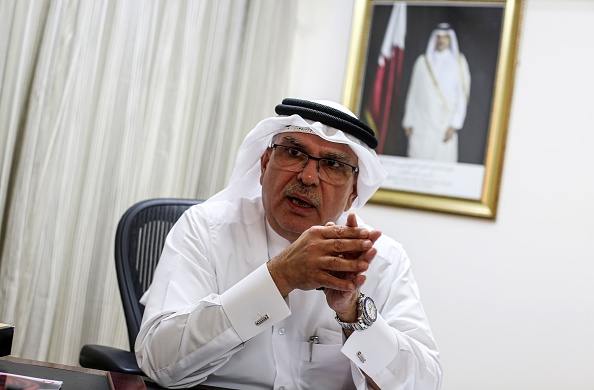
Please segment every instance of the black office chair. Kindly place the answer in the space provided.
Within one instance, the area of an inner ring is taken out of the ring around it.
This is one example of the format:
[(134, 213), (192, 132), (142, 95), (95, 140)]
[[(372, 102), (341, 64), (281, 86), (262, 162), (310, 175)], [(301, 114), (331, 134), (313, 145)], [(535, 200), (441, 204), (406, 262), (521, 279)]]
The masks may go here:
[(203, 202), (201, 200), (189, 199), (161, 198), (142, 201), (129, 208), (121, 218), (117, 228), (115, 242), (115, 257), (117, 278), (124, 310), (130, 346), (130, 351), (102, 345), (84, 345), (81, 350), (79, 358), (79, 363), (82, 367), (140, 375), (145, 375), (138, 366), (134, 354), (134, 344), (140, 328), (144, 307), (139, 301), (152, 282), (153, 274), (163, 248), (166, 237), (173, 225), (190, 206)]

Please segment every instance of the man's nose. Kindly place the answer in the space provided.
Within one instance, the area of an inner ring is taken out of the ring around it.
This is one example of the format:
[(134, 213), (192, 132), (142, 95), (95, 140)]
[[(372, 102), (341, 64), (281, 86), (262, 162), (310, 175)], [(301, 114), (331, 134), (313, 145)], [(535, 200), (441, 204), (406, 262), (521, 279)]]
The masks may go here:
[(305, 165), (297, 177), (306, 185), (315, 185), (319, 184), (318, 161), (313, 160), (310, 158), (305, 164)]

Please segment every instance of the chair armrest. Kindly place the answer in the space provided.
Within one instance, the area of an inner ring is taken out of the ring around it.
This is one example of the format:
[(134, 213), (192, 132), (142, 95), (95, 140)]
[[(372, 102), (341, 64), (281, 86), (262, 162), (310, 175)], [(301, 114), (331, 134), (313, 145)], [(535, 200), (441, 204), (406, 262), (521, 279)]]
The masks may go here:
[(129, 374), (138, 375), (145, 375), (138, 366), (134, 353), (132, 352), (108, 346), (87, 344), (82, 347), (79, 357), (79, 362), (82, 367), (106, 371), (112, 371)]

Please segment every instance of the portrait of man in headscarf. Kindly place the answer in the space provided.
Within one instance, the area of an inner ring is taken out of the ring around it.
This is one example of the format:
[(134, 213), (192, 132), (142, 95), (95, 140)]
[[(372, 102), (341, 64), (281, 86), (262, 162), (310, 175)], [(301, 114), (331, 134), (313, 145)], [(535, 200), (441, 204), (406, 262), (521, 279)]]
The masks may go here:
[(406, 99), (404, 115), (402, 125), (408, 139), (408, 157), (430, 160), (450, 162), (458, 162), (458, 131), (462, 129), (466, 117), (467, 107), (469, 100), (471, 76), (468, 63), (464, 55), (459, 48), (456, 33), (448, 23), (441, 23), (432, 31), (425, 53), (418, 57), (414, 65)]
[(380, 155), (407, 157), (425, 160), (477, 164), (484, 164), (503, 19), (503, 8), (499, 5), (486, 6), (466, 5), (420, 5), (396, 0), (393, 4), (378, 4), (373, 6), (370, 29), (366, 50), (366, 62), (358, 111), (376, 132), (379, 142), (378, 151)]

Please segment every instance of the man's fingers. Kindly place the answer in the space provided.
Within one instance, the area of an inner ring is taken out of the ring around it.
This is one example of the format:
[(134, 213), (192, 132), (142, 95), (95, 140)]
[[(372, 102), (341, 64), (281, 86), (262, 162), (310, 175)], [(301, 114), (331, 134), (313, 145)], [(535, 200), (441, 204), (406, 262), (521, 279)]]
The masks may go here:
[(353, 282), (355, 283), (357, 289), (361, 288), (365, 282), (366, 280), (366, 276), (364, 275), (358, 275), (354, 278)]
[(322, 268), (328, 271), (332, 271), (334, 273), (339, 272), (343, 272), (354, 273), (363, 272), (367, 270), (369, 266), (369, 262), (365, 259), (358, 260), (356, 259), (346, 259), (339, 257), (333, 257), (335, 256), (326, 258), (323, 262)]
[(356, 216), (354, 213), (350, 213), (347, 218), (347, 221), (346, 226), (351, 227), (356, 227), (358, 226)]
[(335, 255), (344, 255), (355, 254), (366, 251), (372, 248), (373, 244), (373, 241), (366, 239), (336, 239), (332, 240), (328, 240), (326, 244), (328, 252)]
[(357, 284), (359, 281), (358, 277), (353, 280), (348, 280), (334, 276), (329, 273), (326, 273), (321, 275), (319, 282), (321, 286), (327, 289), (342, 291), (353, 291), (357, 289)]
[(367, 238), (369, 235), (369, 230), (365, 228), (353, 227), (341, 225), (336, 225), (328, 223), (326, 226), (322, 226), (316, 227), (315, 231), (324, 239), (343, 238), (347, 239), (352, 238)]
[(363, 253), (359, 257), (359, 259), (365, 261), (369, 263), (373, 260), (377, 253), (377, 249), (375, 248), (371, 248), (370, 250)]
[(382, 234), (381, 231), (377, 230), (373, 230), (369, 233), (369, 237), (368, 238), (375, 243), (379, 238)]

